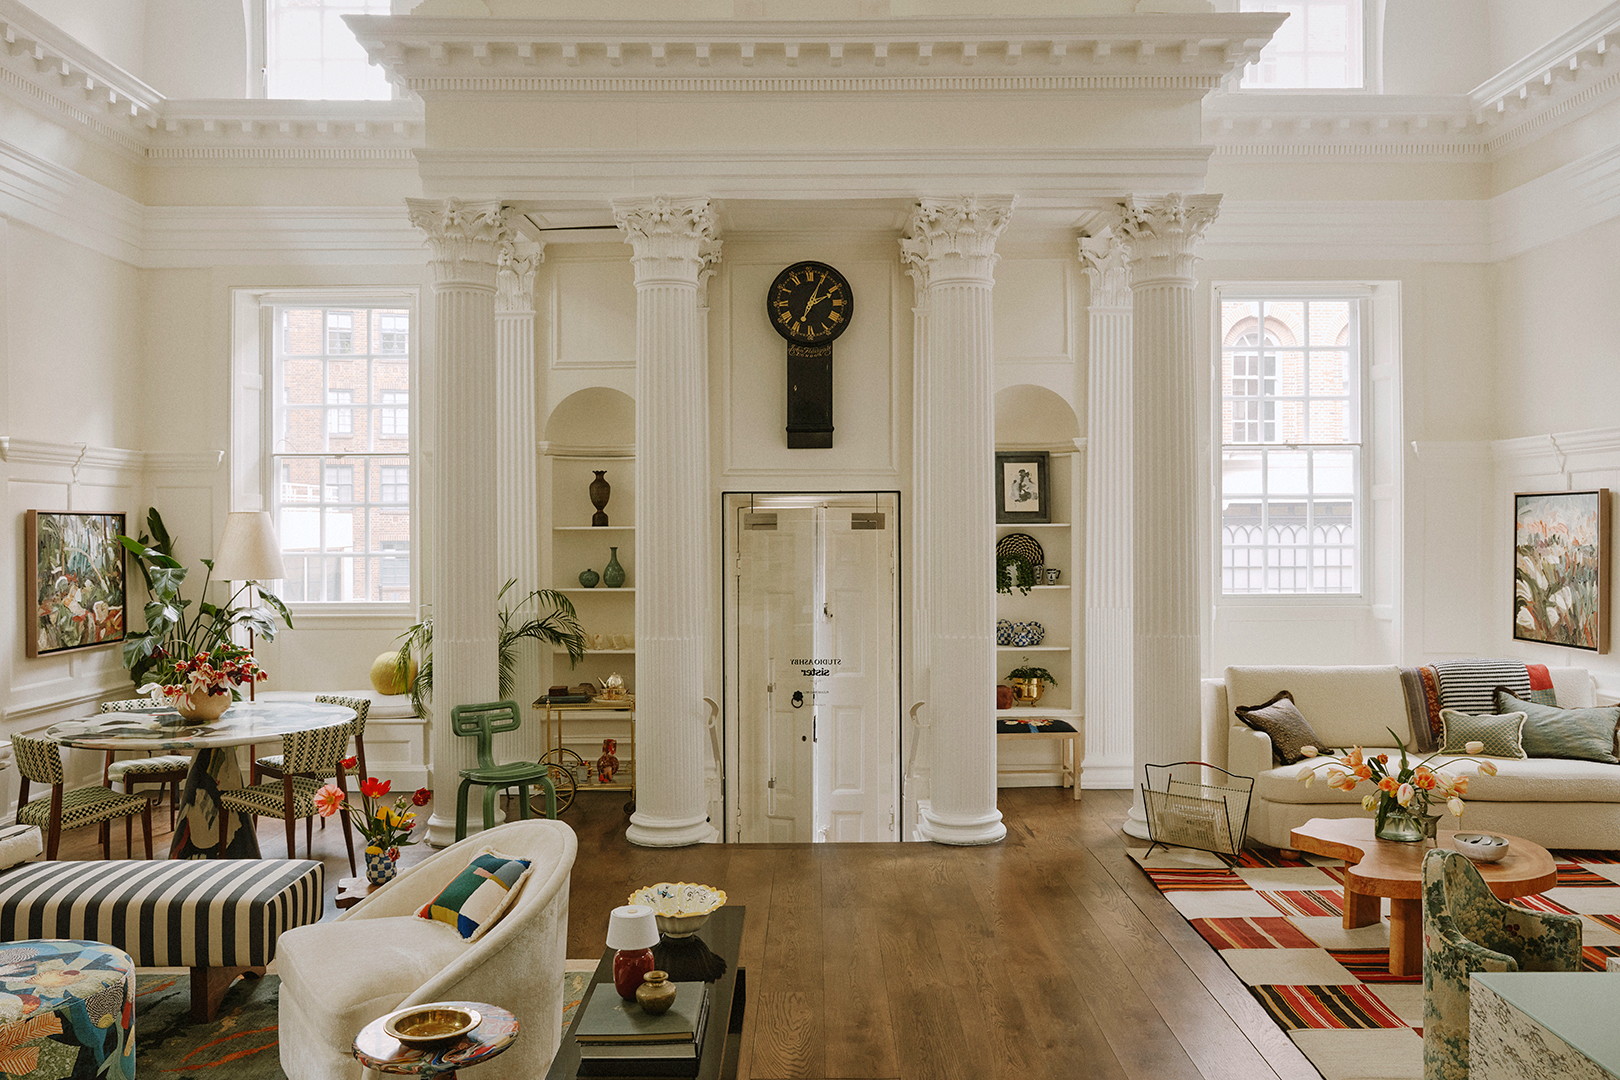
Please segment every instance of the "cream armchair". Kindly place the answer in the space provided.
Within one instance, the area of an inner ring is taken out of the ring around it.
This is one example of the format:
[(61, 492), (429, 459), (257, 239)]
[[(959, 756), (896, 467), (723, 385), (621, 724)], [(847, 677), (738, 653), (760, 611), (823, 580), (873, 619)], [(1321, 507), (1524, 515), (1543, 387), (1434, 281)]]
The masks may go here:
[[(547, 820), (525, 820), (501, 825), (443, 849), (333, 920), (292, 930), (279, 937), (276, 967), (282, 980), (279, 1009), (280, 1060), (289, 1080), (354, 1080), (363, 1072), (350, 1053), (355, 1034), (370, 1021), (404, 1006), (439, 1000), (492, 1002), (515, 1013), (521, 1026), (521, 1036), (510, 1050), (478, 1068), (479, 1080), (532, 1080), (545, 1074), (559, 1046), (570, 876), (577, 849), (575, 833), (564, 823)], [(512, 908), (480, 939), (468, 944), (449, 926), (415, 917), (415, 912), (441, 891), (484, 846), (533, 862), (533, 868)]]

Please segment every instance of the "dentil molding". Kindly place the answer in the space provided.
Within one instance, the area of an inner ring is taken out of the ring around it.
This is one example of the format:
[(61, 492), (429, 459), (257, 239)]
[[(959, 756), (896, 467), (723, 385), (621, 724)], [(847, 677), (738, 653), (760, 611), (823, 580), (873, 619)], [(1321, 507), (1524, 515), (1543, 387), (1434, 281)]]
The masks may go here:
[(345, 16), (369, 56), (399, 85), (419, 93), (540, 91), (569, 92), (744, 92), (1131, 89), (1204, 92), (1255, 58), (1282, 20), (1272, 13), (1028, 18), (885, 18), (842, 21), (742, 20), (653, 21)]
[(1485, 161), (1498, 156), (1620, 98), (1620, 3), (1612, 3), (1466, 94), (1426, 96), (1371, 95), (1358, 92), (1302, 94), (1232, 89), (1206, 98), (1203, 131), (1216, 156), (1249, 159), (1411, 159)]

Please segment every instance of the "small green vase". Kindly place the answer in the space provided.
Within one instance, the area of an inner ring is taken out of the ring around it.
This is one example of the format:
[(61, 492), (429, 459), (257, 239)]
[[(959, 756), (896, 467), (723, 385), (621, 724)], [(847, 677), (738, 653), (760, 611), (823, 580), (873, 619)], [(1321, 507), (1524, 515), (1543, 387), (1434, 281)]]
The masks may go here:
[(579, 574), (578, 579), (582, 587), (589, 589), (595, 587), (601, 578), (593, 568), (587, 568)]
[(617, 558), (617, 547), (610, 547), (610, 559), (602, 574), (602, 580), (608, 588), (618, 588), (624, 585), (626, 578), (626, 573)]

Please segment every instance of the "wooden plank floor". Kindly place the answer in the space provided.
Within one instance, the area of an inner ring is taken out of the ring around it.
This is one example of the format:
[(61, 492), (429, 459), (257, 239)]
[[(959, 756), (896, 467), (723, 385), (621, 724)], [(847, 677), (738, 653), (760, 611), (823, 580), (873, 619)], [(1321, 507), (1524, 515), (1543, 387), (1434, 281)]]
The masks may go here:
[[(1315, 1080), (1318, 1075), (1221, 960), (1130, 861), (1119, 825), (1130, 803), (1127, 792), (1088, 791), (1078, 804), (1056, 787), (1001, 790), (1007, 840), (989, 847), (952, 848), (929, 844), (815, 845), (713, 845), (669, 850), (636, 848), (624, 841), (623, 793), (583, 793), (565, 817), (580, 839), (571, 885), (568, 956), (593, 959), (604, 949), (608, 912), (639, 885), (665, 880), (713, 883), (748, 910), (742, 960), (748, 971), (748, 999), (740, 1076), (764, 1080), (935, 1080), (1042, 1077), (1111, 1080)], [(340, 832), (332, 826), (316, 833), (315, 855), (327, 864), (328, 900), (348, 870)], [(65, 835), (63, 858), (99, 858), (94, 828)], [(286, 852), (280, 822), (260, 822), (260, 845), (268, 856)], [(155, 844), (167, 851), (167, 807), (154, 812)], [(406, 850), (406, 864), (426, 854), (421, 846)]]

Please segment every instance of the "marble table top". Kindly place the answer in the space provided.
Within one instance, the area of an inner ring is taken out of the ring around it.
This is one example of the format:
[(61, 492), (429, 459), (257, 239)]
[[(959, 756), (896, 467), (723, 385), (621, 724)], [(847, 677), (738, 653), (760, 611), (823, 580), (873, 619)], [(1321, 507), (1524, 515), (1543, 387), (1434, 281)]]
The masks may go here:
[(286, 733), (335, 725), (355, 718), (355, 711), (345, 706), (284, 701), (234, 702), (216, 721), (191, 721), (181, 718), (177, 712), (128, 713), (108, 713), (85, 719), (65, 721), (47, 729), (43, 737), (65, 746), (106, 750), (142, 750), (169, 751), (275, 742)]

